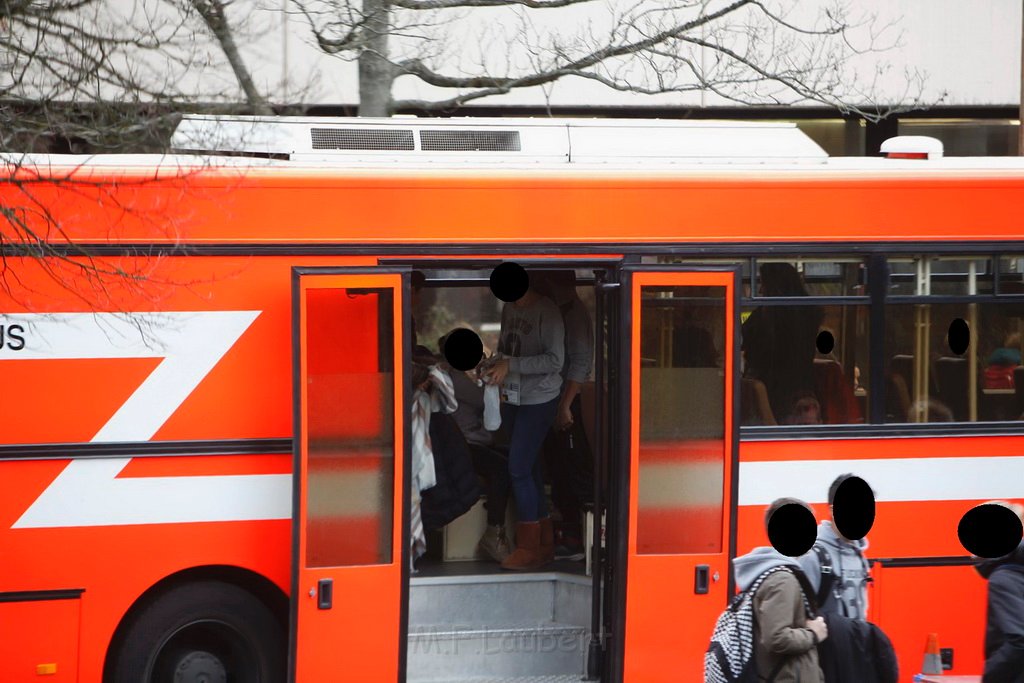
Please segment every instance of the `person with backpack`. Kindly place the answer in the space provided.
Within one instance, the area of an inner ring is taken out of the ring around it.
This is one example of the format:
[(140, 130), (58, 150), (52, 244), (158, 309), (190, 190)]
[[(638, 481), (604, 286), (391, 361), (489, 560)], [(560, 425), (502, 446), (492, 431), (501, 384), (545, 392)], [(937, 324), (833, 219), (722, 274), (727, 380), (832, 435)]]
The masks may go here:
[[(747, 554), (733, 559), (736, 582), (741, 593), (729, 607), (724, 618), (732, 611), (740, 637), (721, 638), (723, 619), (718, 623), (706, 663), (705, 680), (762, 683), (823, 683), (824, 679), (818, 662), (817, 645), (828, 637), (828, 629), (823, 619), (815, 615), (809, 585), (796, 560), (780, 553), (772, 547), (757, 547)], [(767, 508), (765, 519), (766, 527), (773, 514), (785, 505), (796, 504), (811, 509), (805, 502), (792, 498), (780, 498)], [(730, 671), (720, 675), (708, 675), (715, 658), (732, 660)], [(743, 652), (748, 652), (753, 656), (743, 662)], [(724, 648), (733, 651), (716, 653)]]
[(818, 526), (817, 539), (811, 551), (799, 558), (799, 562), (817, 596), (820, 612), (824, 615), (838, 614), (855, 620), (866, 621), (868, 612), (867, 586), (870, 581), (870, 567), (865, 555), (868, 544), (867, 538), (848, 540), (835, 525), (834, 502), (839, 486), (856, 475), (848, 473), (841, 475), (834, 480), (828, 490), (828, 503), (831, 519), (822, 521)]
[(827, 492), (831, 519), (819, 523), (816, 541), (812, 549), (798, 560), (813, 590), (815, 600), (832, 636), (817, 652), (826, 683), (896, 683), (898, 679), (898, 662), (891, 641), (881, 629), (867, 620), (868, 600), (869, 564), (863, 553), (869, 545), (865, 538), (853, 540), (845, 537), (835, 523), (835, 499), (841, 485), (853, 478), (854, 474), (843, 474), (834, 480)]
[[(984, 645), (985, 659), (982, 683), (1024, 683), (1024, 540), (1014, 551), (1004, 557), (980, 561), (975, 568), (988, 582), (988, 588), (985, 641)], [(1018, 504), (998, 502), (1014, 511), (1018, 517), (1024, 517), (1024, 507)]]

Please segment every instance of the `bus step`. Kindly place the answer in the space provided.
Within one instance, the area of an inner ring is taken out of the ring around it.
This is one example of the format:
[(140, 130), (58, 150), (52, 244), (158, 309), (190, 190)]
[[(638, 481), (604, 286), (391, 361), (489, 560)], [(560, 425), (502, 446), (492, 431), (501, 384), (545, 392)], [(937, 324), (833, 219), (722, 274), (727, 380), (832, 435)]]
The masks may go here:
[(552, 622), (581, 625), (590, 625), (592, 591), (590, 579), (586, 577), (553, 572), (534, 573), (436, 577), (414, 577), (410, 583), (409, 608), (410, 632), (415, 626), (437, 624), (490, 624), (498, 626), (511, 623), (535, 623)]
[(454, 624), (420, 625), (410, 627), (408, 647), (407, 680), (411, 683), (509, 681), (524, 683), (560, 683), (580, 680), (584, 670), (589, 639), (588, 629), (582, 626), (548, 621), (511, 624), (498, 626), (487, 624)]

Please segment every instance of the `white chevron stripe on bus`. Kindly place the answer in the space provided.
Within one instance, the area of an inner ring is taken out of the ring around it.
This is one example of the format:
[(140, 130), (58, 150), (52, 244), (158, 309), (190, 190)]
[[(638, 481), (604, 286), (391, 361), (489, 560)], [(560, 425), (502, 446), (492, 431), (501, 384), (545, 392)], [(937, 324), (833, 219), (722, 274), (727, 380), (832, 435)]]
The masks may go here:
[[(163, 359), (93, 437), (91, 442), (149, 441), (223, 357), (259, 315), (259, 311), (9, 314), (0, 317), (4, 322), (24, 325), (31, 342), (16, 352), (0, 350), (0, 360), (25, 360), (158, 357)], [(49, 527), (258, 519), (290, 514), (290, 475), (268, 475), (199, 477), (116, 478), (131, 458), (72, 460), (11, 528)]]
[(861, 477), (872, 487), (878, 502), (908, 502), (944, 500), (986, 500), (1024, 497), (1024, 456), (976, 457), (947, 457), (745, 462), (740, 464), (739, 505), (767, 505), (781, 496), (791, 496), (813, 503), (826, 503), (829, 486), (836, 476), (849, 472)]

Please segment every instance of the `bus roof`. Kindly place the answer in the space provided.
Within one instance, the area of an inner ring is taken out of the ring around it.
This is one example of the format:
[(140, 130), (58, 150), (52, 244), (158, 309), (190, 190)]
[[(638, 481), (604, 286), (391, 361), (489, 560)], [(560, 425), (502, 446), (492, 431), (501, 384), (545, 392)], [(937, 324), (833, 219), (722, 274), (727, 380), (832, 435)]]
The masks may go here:
[(44, 177), (63, 176), (72, 171), (96, 177), (155, 173), (161, 176), (188, 174), (237, 176), (240, 171), (260, 177), (339, 179), (347, 177), (453, 177), (502, 178), (610, 177), (750, 180), (765, 177), (791, 178), (886, 177), (1020, 177), (1024, 171), (1024, 157), (942, 157), (942, 144), (933, 138), (903, 137), (887, 140), (888, 151), (899, 150), (898, 156), (919, 158), (831, 157), (793, 123), (618, 119), (378, 118), (229, 117), (190, 115), (183, 118), (172, 137), (170, 155), (1, 155), (10, 172), (24, 171)]
[(54, 154), (0, 154), (10, 174), (22, 170), (44, 178), (71, 174), (94, 175), (171, 175), (201, 173), (205, 176), (249, 174), (259, 177), (270, 175), (282, 178), (407, 177), (433, 176), (520, 177), (532, 175), (545, 178), (569, 177), (573, 178), (621, 176), (661, 178), (743, 180), (769, 177), (837, 179), (841, 177), (864, 178), (974, 178), (995, 177), (1018, 178), (1024, 176), (1024, 157), (946, 157), (938, 159), (888, 159), (880, 157), (830, 157), (817, 165), (790, 164), (773, 160), (738, 162), (718, 165), (696, 162), (620, 158), (612, 162), (577, 163), (504, 161), (490, 162), (462, 159), (434, 160), (362, 158), (286, 160), (205, 154), (110, 154), (88, 155)]

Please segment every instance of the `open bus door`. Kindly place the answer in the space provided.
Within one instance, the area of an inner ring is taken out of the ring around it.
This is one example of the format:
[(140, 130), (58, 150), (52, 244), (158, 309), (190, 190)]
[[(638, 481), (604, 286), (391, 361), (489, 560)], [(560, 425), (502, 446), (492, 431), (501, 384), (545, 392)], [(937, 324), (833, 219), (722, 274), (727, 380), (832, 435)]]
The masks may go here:
[(397, 682), (404, 679), (407, 628), (405, 590), (408, 578), (407, 505), (409, 485), (406, 463), (408, 399), (404, 373), (409, 353), (409, 277), (400, 268), (293, 269), (294, 447), (292, 606), (290, 673), (292, 682), (348, 680)]
[(738, 344), (737, 271), (679, 266), (625, 266), (622, 274), (622, 395), (626, 397), (620, 409), (619, 514), (629, 516), (624, 539), (620, 533), (617, 548), (619, 566), (626, 570), (617, 593), (618, 623), (612, 645), (613, 666), (626, 682), (701, 681), (704, 656), (716, 618), (733, 594), (729, 559), (734, 553), (734, 510), (738, 450)]

